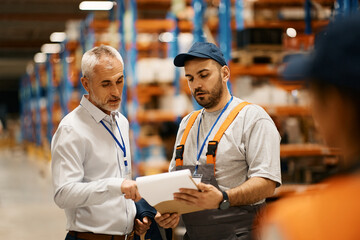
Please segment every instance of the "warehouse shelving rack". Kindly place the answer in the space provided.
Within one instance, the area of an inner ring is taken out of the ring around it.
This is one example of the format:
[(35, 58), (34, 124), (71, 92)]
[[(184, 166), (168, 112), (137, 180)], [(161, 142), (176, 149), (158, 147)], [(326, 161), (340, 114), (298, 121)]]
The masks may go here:
[[(206, 25), (211, 33), (218, 32), (218, 42), (228, 61), (233, 76), (241, 76), (245, 75), (270, 79), (273, 84), (278, 84), (288, 91), (300, 88), (301, 82), (288, 86), (279, 80), (277, 67), (264, 64), (245, 66), (232, 62), (230, 56), (232, 44), (231, 39), (232, 32), (245, 28), (252, 27), (270, 28), (275, 27), (284, 29), (291, 27), (302, 33), (299, 37), (303, 37), (311, 44), (314, 38), (314, 33), (328, 24), (329, 20), (315, 20), (310, 18), (310, 10), (309, 0), (259, 0), (254, 4), (261, 8), (275, 9), (282, 5), (302, 6), (306, 7), (306, 21), (291, 21), (279, 20), (247, 22), (242, 14), (246, 0), (220, 0), (219, 22), (204, 22), (204, 12), (206, 8), (206, 1), (198, 0), (187, 0), (185, 4), (193, 6), (194, 12), (194, 20), (178, 19), (169, 13), (165, 19), (137, 19), (137, 3), (153, 3), (171, 6), (171, 0), (129, 0), (125, 1), (117, 0), (117, 7), (109, 15), (107, 19), (97, 19), (94, 13), (89, 14), (86, 20), (81, 23), (79, 40), (63, 42), (65, 51), (58, 55), (54, 54), (48, 55), (47, 63), (35, 65), (35, 73), (23, 77), (20, 90), (21, 106), (21, 118), (23, 139), (32, 143), (32, 147), (49, 148), (51, 137), (62, 117), (77, 105), (79, 100), (74, 92), (81, 96), (84, 91), (80, 83), (80, 70), (76, 63), (79, 59), (77, 53), (80, 49), (82, 53), (101, 42), (96, 39), (96, 34), (109, 28), (112, 23), (118, 24), (118, 32), (122, 38), (117, 47), (126, 61), (126, 68), (125, 73), (128, 86), (124, 87), (121, 111), (129, 118), (134, 138), (132, 145), (135, 162), (141, 162), (140, 149), (154, 145), (161, 146), (163, 143), (159, 137), (150, 137), (144, 138), (140, 135), (141, 125), (145, 123), (154, 123), (159, 124), (166, 121), (177, 122), (182, 117), (159, 110), (138, 111), (140, 105), (146, 103), (151, 97), (160, 96), (167, 92), (172, 91), (176, 94), (185, 93), (190, 96), (186, 80), (180, 76), (180, 72), (176, 70), (173, 84), (163, 86), (155, 85), (145, 86), (137, 83), (136, 65), (139, 52), (149, 50), (152, 46), (146, 46), (139, 44), (136, 40), (137, 32), (144, 32), (157, 33), (166, 31), (171, 33), (175, 36), (181, 32), (192, 32), (197, 41), (204, 41), (204, 32), (201, 26)], [(339, 155), (338, 151), (319, 145), (281, 145), (281, 157), (328, 156)], [(270, 114), (277, 116), (310, 116), (310, 111), (307, 107), (294, 105), (295, 106), (263, 106)], [(335, 12), (337, 17), (351, 13), (357, 9), (357, 0), (338, 0), (338, 7)], [(161, 49), (170, 57), (174, 57), (178, 52), (178, 43), (174, 41), (167, 44), (162, 44)], [(132, 12), (131, 24), (133, 31), (128, 33), (124, 24), (126, 20), (124, 16)], [(330, 0), (320, 0), (316, 2), (329, 6), (335, 2)], [(237, 14), (231, 19), (231, 7), (235, 8)], [(131, 34), (131, 41), (126, 43), (125, 38), (126, 34)], [(195, 103), (194, 109), (200, 108)], [(68, 63), (69, 59), (73, 60)]]

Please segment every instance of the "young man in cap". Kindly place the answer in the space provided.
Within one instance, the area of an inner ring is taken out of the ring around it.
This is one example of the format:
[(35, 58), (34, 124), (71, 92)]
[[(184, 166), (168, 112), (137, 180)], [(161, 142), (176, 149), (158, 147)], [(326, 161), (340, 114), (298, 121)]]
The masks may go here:
[[(227, 83), (230, 77), (230, 71), (222, 54), (218, 47), (211, 43), (202, 43), (198, 42), (193, 45), (188, 53), (179, 54), (174, 60), (176, 67), (185, 67), (185, 73), (192, 95), (203, 109), (190, 114), (183, 119), (179, 127), (174, 154), (169, 170), (173, 171), (187, 168), (201, 178), (202, 183), (198, 184), (200, 191), (182, 189), (174, 195), (174, 199), (191, 205), (198, 206), (207, 210), (182, 215), (187, 231), (183, 239), (248, 239), (251, 235), (254, 217), (264, 203), (265, 199), (273, 194), (275, 187), (281, 185), (280, 158), (280, 136), (273, 122), (269, 116), (261, 107), (247, 103), (242, 100), (231, 95), (227, 87)], [(160, 226), (167, 228), (176, 226), (179, 221), (179, 215), (175, 213), (161, 214), (157, 213), (156, 219)]]
[(148, 229), (150, 224), (147, 218), (142, 221), (135, 220), (136, 209), (134, 202), (141, 198), (138, 192), (135, 181), (131, 180), (131, 163), (129, 139), (129, 124), (127, 120), (118, 110), (120, 105), (124, 80), (123, 71), (124, 67), (122, 58), (117, 50), (109, 46), (102, 45), (86, 52), (82, 59), (82, 76), (81, 81), (88, 94), (83, 96), (79, 106), (63, 118), (52, 140), (51, 150), (52, 160), (52, 174), (55, 191), (54, 196), (55, 203), (61, 208), (65, 209), (67, 220), (67, 240), (80, 239), (78, 240), (107, 239), (120, 240), (124, 239), (131, 240), (135, 221), (135, 232), (140, 235)]
[(313, 188), (300, 194), (295, 194), (270, 205), (265, 216), (261, 229), (261, 239), (290, 239), (294, 240), (321, 239), (340, 239), (344, 240), (359, 239), (360, 235), (359, 221), (360, 211), (360, 95), (360, 14), (350, 18), (336, 21), (330, 25), (319, 37), (319, 41), (316, 42), (315, 50), (311, 55), (295, 58), (286, 65), (283, 75), (286, 80), (307, 80), (314, 119), (326, 143), (330, 146), (340, 148), (344, 157), (340, 161), (340, 171), (337, 175), (333, 176), (321, 184), (317, 190)]

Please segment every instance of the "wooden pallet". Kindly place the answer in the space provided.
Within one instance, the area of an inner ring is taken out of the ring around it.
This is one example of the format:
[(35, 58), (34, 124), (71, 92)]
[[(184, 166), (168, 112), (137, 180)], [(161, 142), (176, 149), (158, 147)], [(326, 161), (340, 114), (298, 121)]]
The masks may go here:
[(283, 58), (283, 54), (281, 51), (271, 50), (263, 50), (257, 49), (259, 50), (239, 50), (232, 53), (232, 56), (233, 62), (246, 66), (252, 65), (255, 64), (279, 64), (281, 63)]

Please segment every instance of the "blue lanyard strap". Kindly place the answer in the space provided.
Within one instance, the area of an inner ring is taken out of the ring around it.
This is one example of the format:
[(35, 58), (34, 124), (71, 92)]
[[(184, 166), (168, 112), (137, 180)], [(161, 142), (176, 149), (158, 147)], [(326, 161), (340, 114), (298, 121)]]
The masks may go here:
[(127, 166), (126, 153), (126, 147), (121, 133), (120, 129), (116, 120), (115, 121), (121, 138), (122, 142), (122, 145), (119, 141), (109, 128), (105, 125), (103, 121), (101, 120), (100, 122), (106, 129), (111, 135), (117, 144), (123, 152), (124, 156), (124, 162), (125, 166)]
[(232, 102), (233, 98), (233, 96), (231, 96), (231, 98), (227, 103), (223, 109), (220, 114), (217, 118), (215, 122), (212, 126), (210, 130), (204, 140), (201, 146), (200, 151), (199, 150), (199, 138), (200, 128), (202, 120), (202, 116), (200, 117), (200, 121), (198, 126), (197, 137), (197, 160), (196, 171), (198, 166), (200, 157), (203, 151), (205, 145), (209, 136), (217, 123), (230, 104)]

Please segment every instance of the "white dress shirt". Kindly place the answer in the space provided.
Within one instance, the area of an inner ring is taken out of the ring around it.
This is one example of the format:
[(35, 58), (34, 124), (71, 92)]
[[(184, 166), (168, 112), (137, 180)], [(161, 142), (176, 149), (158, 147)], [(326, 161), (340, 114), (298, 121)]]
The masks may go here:
[[(51, 146), (53, 182), (55, 190), (54, 199), (56, 204), (61, 208), (65, 209), (67, 220), (67, 230), (117, 235), (129, 234), (133, 229), (134, 219), (136, 212), (135, 203), (131, 200), (125, 199), (120, 187), (124, 179), (131, 179), (131, 163), (129, 139), (129, 124), (126, 118), (118, 112), (112, 112), (110, 116), (106, 114), (90, 102), (85, 95), (76, 109), (64, 117), (53, 137)], [(101, 119), (121, 143), (121, 139), (115, 121), (118, 123), (126, 147), (128, 167), (124, 166), (124, 154), (112, 136), (101, 123)]]

